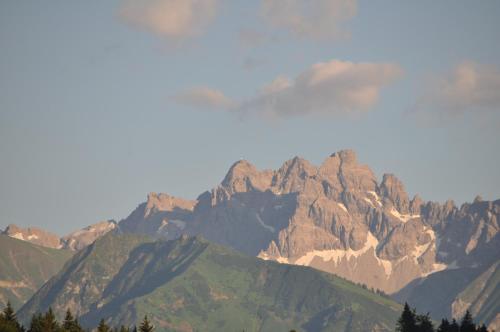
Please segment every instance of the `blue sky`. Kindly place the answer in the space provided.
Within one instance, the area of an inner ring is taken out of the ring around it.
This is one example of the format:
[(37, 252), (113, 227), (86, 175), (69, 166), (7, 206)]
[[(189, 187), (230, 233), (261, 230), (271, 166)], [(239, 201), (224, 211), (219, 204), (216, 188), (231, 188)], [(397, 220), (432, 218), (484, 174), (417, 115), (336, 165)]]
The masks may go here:
[(500, 152), (500, 3), (496, 1), (417, 1), (413, 2), (324, 0), (278, 0), (232, 1), (217, 0), (49, 1), (0, 1), (0, 228), (12, 222), (24, 226), (38, 226), (63, 234), (103, 219), (126, 217), (152, 190), (192, 199), (219, 183), (232, 162), (244, 157), (260, 168), (276, 168), (296, 154), (318, 164), (332, 152), (346, 148), (355, 149), (361, 162), (369, 164), (379, 177), (386, 172), (393, 173), (403, 180), (410, 195), (419, 193), (424, 199), (442, 201), (450, 198), (459, 203), (470, 201), (479, 193), (486, 199), (500, 199)]

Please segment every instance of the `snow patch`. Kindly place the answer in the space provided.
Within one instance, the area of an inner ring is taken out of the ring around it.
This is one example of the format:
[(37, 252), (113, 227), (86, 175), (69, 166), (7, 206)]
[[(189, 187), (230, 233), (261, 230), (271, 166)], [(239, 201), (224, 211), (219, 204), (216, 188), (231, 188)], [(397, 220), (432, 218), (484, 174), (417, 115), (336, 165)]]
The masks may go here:
[(23, 240), (25, 240), (23, 234), (18, 232), (18, 233), (11, 234), (10, 237), (15, 238), (21, 240), (25, 241)]
[(337, 203), (339, 207), (347, 213), (348, 213), (348, 211), (346, 207), (343, 203)]
[(379, 243), (376, 237), (370, 232), (368, 232), (366, 241), (362, 249), (357, 250), (353, 250), (350, 248), (346, 250), (337, 249), (331, 250), (315, 250), (307, 253), (296, 260), (294, 264), (298, 265), (302, 265), (309, 266), (315, 257), (321, 258), (324, 262), (328, 262), (332, 261), (337, 266), (344, 258), (348, 261), (352, 258), (356, 258), (366, 253), (371, 249), (373, 249), (374, 257), (383, 268), (387, 277), (389, 277), (392, 272), (392, 263), (389, 261), (380, 259), (376, 256), (375, 251)]
[(279, 263), (285, 264), (289, 264), (289, 260), (286, 258), (281, 256), (277, 257), (271, 257), (266, 253), (261, 251), (257, 257), (264, 260), (271, 260), (271, 259)]
[(434, 263), (431, 270), (426, 272), (421, 275), (424, 276), (424, 277), (434, 273), (437, 272), (444, 270), (448, 268), (449, 270), (449, 266), (445, 264), (441, 263)]
[(372, 191), (367, 191), (368, 194), (372, 195), (375, 199), (377, 204), (381, 207), (382, 205), (380, 198), (376, 192)]
[(404, 223), (405, 223), (412, 219), (419, 218), (420, 216), (420, 215), (402, 214), (393, 207), (392, 208), (390, 212), (392, 215), (399, 219)]
[(365, 197), (366, 198), (363, 198), (366, 202), (370, 204), (374, 209), (375, 207), (375, 205), (373, 203), (370, 199)]

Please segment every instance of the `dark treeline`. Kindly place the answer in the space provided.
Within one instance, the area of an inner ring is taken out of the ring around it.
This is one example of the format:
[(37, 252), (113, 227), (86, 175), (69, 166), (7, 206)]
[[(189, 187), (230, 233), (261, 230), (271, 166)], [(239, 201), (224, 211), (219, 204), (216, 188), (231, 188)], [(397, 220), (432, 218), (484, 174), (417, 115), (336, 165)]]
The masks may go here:
[(396, 330), (398, 332), (489, 332), (487, 328), (484, 324), (480, 326), (476, 326), (469, 311), (467, 311), (462, 319), (458, 322), (453, 318), (451, 322), (446, 319), (442, 319), (440, 324), (436, 330), (429, 314), (417, 314), (415, 308), (410, 308), (406, 302), (403, 311), (397, 323)]
[[(89, 329), (84, 329), (68, 308), (66, 312), (63, 322), (58, 321), (52, 309), (50, 309), (44, 314), (40, 313), (33, 315), (28, 328), (23, 327), (19, 322), (9, 302), (6, 307), (0, 314), (0, 332), (89, 332)], [(396, 332), (490, 332), (484, 324), (480, 326), (476, 326), (469, 311), (467, 311), (462, 319), (458, 322), (453, 318), (451, 322), (446, 319), (442, 319), (436, 330), (429, 314), (417, 314), (415, 309), (405, 303), (403, 311), (397, 322), (396, 328)], [(111, 327), (102, 319), (97, 328), (91, 331), (104, 332), (153, 332), (154, 328), (146, 315), (139, 327)], [(294, 330), (289, 332), (296, 332)]]
[[(69, 309), (66, 312), (64, 320), (61, 322), (58, 321), (52, 309), (50, 309), (44, 314), (39, 313), (32, 316), (32, 318), (28, 328), (26, 328), (19, 323), (10, 303), (8, 303), (5, 309), (0, 314), (0, 332), (87, 332), (92, 330), (83, 328), (78, 321), (73, 315)], [(91, 331), (104, 332), (153, 332), (154, 328), (146, 316), (145, 316), (139, 327), (127, 327), (123, 326), (117, 327), (111, 327), (102, 319), (97, 328)]]

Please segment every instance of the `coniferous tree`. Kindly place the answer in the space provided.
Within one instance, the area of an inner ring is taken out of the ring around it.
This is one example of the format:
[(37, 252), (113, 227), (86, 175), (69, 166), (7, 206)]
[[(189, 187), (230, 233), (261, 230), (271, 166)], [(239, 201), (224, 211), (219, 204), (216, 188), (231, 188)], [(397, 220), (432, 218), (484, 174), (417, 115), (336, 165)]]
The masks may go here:
[(25, 330), (24, 329), (18, 321), (14, 311), (11, 305), (10, 300), (9, 302), (8, 300), (7, 305), (4, 309), (0, 314), (0, 331), (11, 332), (22, 332)]
[(154, 330), (154, 326), (149, 322), (147, 315), (146, 315), (143, 320), (139, 328), (139, 331), (142, 332), (151, 332)]
[(55, 317), (55, 316), (51, 308), (48, 309), (50, 310), (43, 315), (39, 313), (35, 315), (33, 315), (31, 320), (30, 327), (28, 332), (60, 332), (61, 328)]
[(123, 325), (122, 324), (119, 330), (119, 332), (130, 332), (130, 328), (126, 327)]
[(49, 309), (43, 318), (42, 321), (44, 332), (59, 332), (60, 328), (59, 324), (56, 319), (55, 315), (51, 307)]
[(488, 330), (486, 326), (484, 325), (486, 324), (482, 324), (477, 330), (479, 332), (488, 332)]
[(101, 319), (101, 320), (97, 328), (97, 332), (111, 332), (111, 328), (105, 323), (104, 319)]
[(400, 318), (399, 318), (397, 323), (396, 330), (398, 332), (417, 332), (416, 317), (415, 310), (410, 308), (408, 304), (406, 303), (405, 303), (403, 311)]
[(416, 318), (416, 323), (417, 327), (416, 331), (421, 332), (434, 332), (434, 327), (431, 318), (430, 318), (428, 313), (424, 315), (418, 315)]
[(71, 309), (67, 309), (65, 317), (63, 322), (63, 326), (62, 326), (65, 332), (83, 332), (83, 330), (78, 321), (72, 314), (70, 310)]
[(448, 320), (446, 319), (442, 319), (440, 324), (437, 330), (437, 332), (449, 332), (450, 330), (450, 324)]
[(464, 316), (461, 321), (460, 326), (460, 332), (476, 332), (476, 327), (473, 321), (471, 313), (467, 310)]
[(34, 314), (31, 319), (30, 326), (30, 327), (28, 330), (28, 332), (43, 332), (43, 318), (41, 314), (39, 312), (38, 314)]
[(450, 327), (449, 331), (452, 332), (459, 332), (460, 328), (459, 325), (455, 319), (453, 319), (450, 325)]

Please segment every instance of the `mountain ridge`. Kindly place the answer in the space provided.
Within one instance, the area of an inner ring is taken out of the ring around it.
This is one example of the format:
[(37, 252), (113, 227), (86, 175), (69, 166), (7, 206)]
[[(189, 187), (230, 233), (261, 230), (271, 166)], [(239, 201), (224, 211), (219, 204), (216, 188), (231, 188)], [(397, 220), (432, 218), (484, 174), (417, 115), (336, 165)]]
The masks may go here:
[[(40, 289), (18, 313), (21, 320), (29, 319), (33, 313), (52, 307), (57, 312), (64, 308), (69, 308), (80, 317), (81, 322), (88, 327), (96, 326), (101, 318), (108, 317), (111, 324), (133, 324), (146, 314), (157, 327), (157, 331), (176, 330), (227, 330), (274, 331), (301, 327), (306, 331), (328, 331), (339, 328), (346, 331), (391, 331), (401, 308), (394, 302), (337, 277), (311, 268), (267, 262), (209, 242), (200, 237), (182, 236), (175, 240), (153, 240), (130, 234), (107, 234), (92, 245), (79, 252), (60, 273)], [(124, 249), (110, 250), (113, 246)], [(79, 285), (73, 282), (80, 279)]]
[(161, 193), (152, 193), (126, 218), (117, 223), (115, 232), (146, 234), (154, 237), (177, 238), (183, 234), (202, 235), (209, 240), (264, 259), (285, 263), (310, 266), (395, 295), (416, 280), (423, 280), (439, 272), (457, 269), (473, 269), (477, 275), (489, 267), (500, 254), (499, 222), (500, 218), (500, 201), (483, 201), (479, 196), (471, 203), (464, 203), (457, 207), (451, 199), (442, 204), (424, 200), (417, 195), (410, 199), (401, 180), (387, 172), (379, 182), (372, 170), (366, 164), (360, 164), (354, 150), (342, 150), (331, 154), (318, 167), (300, 157), (294, 157), (275, 170), (259, 170), (248, 161), (240, 160), (232, 165), (219, 185), (199, 195), (196, 200), (188, 200)]

